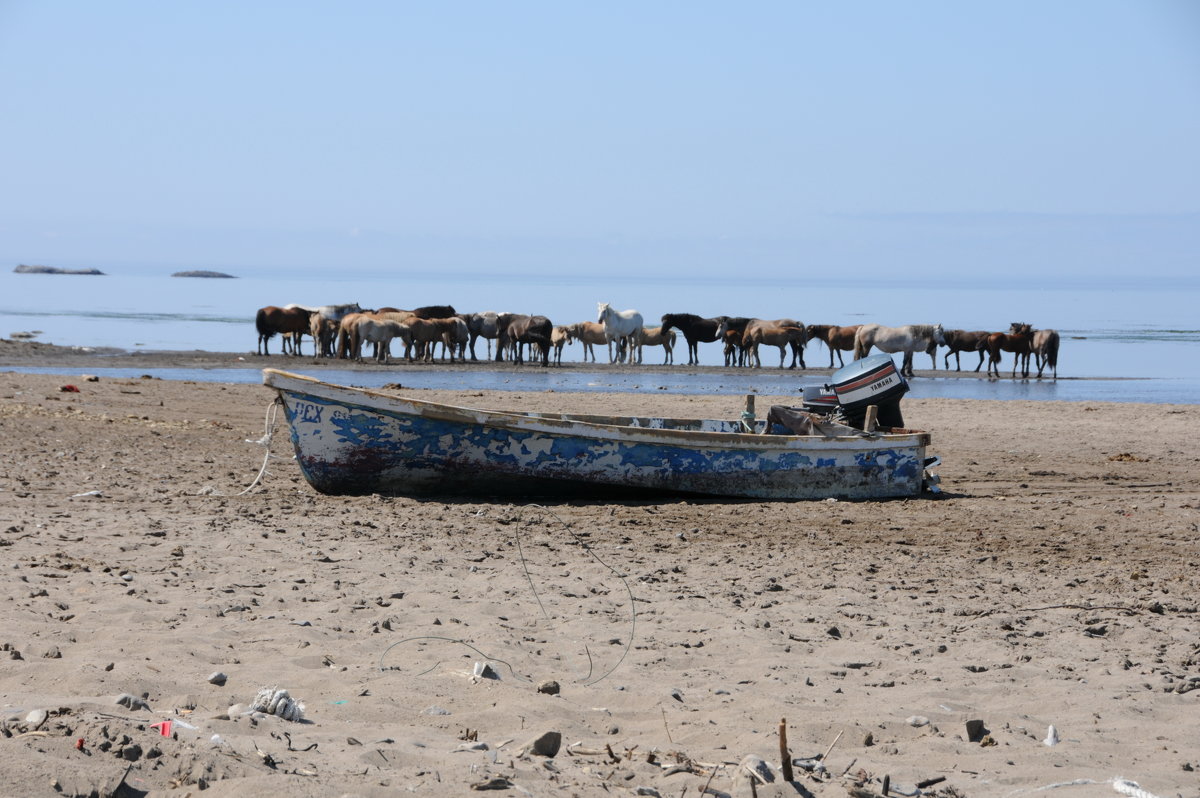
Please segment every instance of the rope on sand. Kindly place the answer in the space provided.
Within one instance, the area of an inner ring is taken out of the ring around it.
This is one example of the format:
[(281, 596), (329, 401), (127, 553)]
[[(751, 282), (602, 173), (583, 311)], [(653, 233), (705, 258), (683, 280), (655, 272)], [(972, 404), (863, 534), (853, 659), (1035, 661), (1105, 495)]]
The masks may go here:
[(289, 695), (288, 690), (275, 688), (262, 688), (256, 695), (250, 706), (252, 710), (274, 715), (289, 721), (298, 722), (302, 720), (304, 707)]
[(271, 445), (277, 421), (278, 408), (282, 401), (277, 397), (268, 405), (265, 420), (265, 434), (258, 440), (246, 439), (247, 443), (263, 446), (265, 450), (262, 467), (252, 483), (237, 495), (244, 495), (256, 487), (267, 472), (268, 463), (272, 457), (271, 450)]
[(1116, 791), (1132, 798), (1158, 798), (1157, 796), (1143, 789), (1135, 782), (1122, 779), (1115, 779), (1112, 783)]
[[(558, 515), (546, 507), (536, 504), (529, 504), (524, 507), (535, 509), (547, 514), (554, 518), (574, 540), (590, 557), (617, 577), (626, 589), (630, 604), (630, 621), (629, 638), (620, 657), (612, 667), (597, 678), (592, 678), (592, 664), (590, 651), (585, 645), (585, 650), (589, 663), (588, 674), (580, 681), (586, 686), (591, 686), (606, 678), (621, 666), (633, 647), (637, 621), (636, 599), (625, 575), (599, 557), (587, 543)], [(531, 588), (533, 585), (532, 578), (530, 578)], [(538, 598), (539, 607), (542, 601)], [(521, 561), (524, 565), (523, 553)]]

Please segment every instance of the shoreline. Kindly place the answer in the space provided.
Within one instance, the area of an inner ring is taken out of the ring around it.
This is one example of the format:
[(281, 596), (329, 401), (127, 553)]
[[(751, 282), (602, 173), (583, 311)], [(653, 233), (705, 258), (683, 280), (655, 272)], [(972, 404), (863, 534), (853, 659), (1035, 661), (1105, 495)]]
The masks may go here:
[[(88, 368), (259, 369), (270, 367), (291, 371), (314, 369), (375, 373), (390, 371), (403, 372), (484, 371), (530, 373), (543, 368), (533, 363), (515, 364), (507, 361), (499, 362), (480, 357), (478, 361), (457, 362), (411, 363), (395, 357), (389, 364), (275, 354), (264, 356), (251, 352), (218, 352), (203, 350), (134, 350), (57, 345), (33, 341), (18, 341), (0, 338), (0, 369), (9, 366), (29, 367), (40, 365), (59, 368)], [(804, 369), (740, 368), (647, 362), (638, 365), (583, 362), (573, 360), (548, 366), (553, 370), (594, 370), (624, 375), (651, 374), (701, 375), (828, 376), (841, 367), (810, 366)], [(1000, 378), (990, 377), (984, 372), (915, 368), (915, 379), (959, 379), (986, 382), (1014, 381), (1009, 372), (1002, 368)], [(1152, 377), (1088, 377), (1066, 376), (1037, 378), (1034, 370), (1029, 378), (1014, 378), (1037, 383), (1111, 381), (1142, 381), (1157, 379)]]

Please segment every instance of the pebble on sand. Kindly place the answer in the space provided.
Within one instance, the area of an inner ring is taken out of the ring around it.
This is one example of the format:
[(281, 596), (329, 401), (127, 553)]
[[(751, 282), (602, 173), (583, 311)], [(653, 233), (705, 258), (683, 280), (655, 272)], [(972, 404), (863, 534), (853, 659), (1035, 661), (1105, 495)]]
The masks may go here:
[(150, 708), (147, 702), (143, 699), (128, 693), (124, 693), (117, 696), (115, 703), (126, 707), (131, 710), (140, 710), (142, 709), (149, 710)]
[(551, 758), (555, 757), (559, 750), (561, 745), (561, 733), (555, 731), (551, 731), (543, 734), (526, 744), (525, 749), (528, 752), (537, 755)]
[(228, 678), (226, 674), (220, 671), (215, 671), (207, 677), (207, 681), (212, 684), (219, 686), (224, 686), (226, 683)]

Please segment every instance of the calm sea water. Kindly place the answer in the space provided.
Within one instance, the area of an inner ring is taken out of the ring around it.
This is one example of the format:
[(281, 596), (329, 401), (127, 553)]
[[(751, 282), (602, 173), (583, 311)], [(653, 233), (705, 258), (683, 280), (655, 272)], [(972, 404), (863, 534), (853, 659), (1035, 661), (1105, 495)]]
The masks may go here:
[[(1079, 286), (1044, 281), (1037, 286), (933, 281), (862, 285), (824, 277), (756, 282), (752, 273), (738, 280), (699, 277), (665, 279), (633, 274), (547, 278), (482, 274), (370, 274), (346, 270), (281, 276), (244, 271), (235, 279), (172, 278), (164, 271), (145, 269), (113, 270), (106, 277), (0, 273), (0, 336), (40, 330), (37, 340), (58, 344), (116, 347), (126, 349), (252, 352), (255, 346), (254, 311), (264, 305), (359, 302), (362, 306), (452, 304), (460, 311), (491, 310), (546, 314), (558, 324), (595, 319), (597, 301), (641, 309), (649, 325), (667, 312), (797, 318), (807, 323), (941, 323), (948, 328), (1005, 330), (1015, 320), (1060, 330), (1059, 381), (916, 380), (913, 395), (1195, 403), (1200, 397), (1200, 326), (1195, 309), (1200, 299), (1200, 280), (1168, 286), (1142, 284), (1133, 279)], [(354, 374), (356, 385), (399, 381), (414, 387), (729, 392), (789, 393), (781, 388), (820, 381), (797, 373), (732, 372), (728, 375), (610, 375), (601, 368), (505, 375), (501, 384), (491, 372), (419, 373), (398, 368), (398, 374)], [(211, 371), (169, 375), (187, 379), (257, 381), (255, 372)], [(813, 342), (805, 355), (811, 366), (828, 366), (828, 351)], [(722, 354), (715, 343), (700, 347), (704, 365), (721, 365)], [(564, 360), (582, 359), (578, 344), (564, 350)], [(647, 351), (646, 362), (661, 363), (661, 349)], [(967, 353), (963, 365), (972, 369), (979, 358)], [(917, 368), (929, 367), (928, 356), (917, 354)], [(1006, 356), (1002, 368), (1011, 369), (1011, 356)]]

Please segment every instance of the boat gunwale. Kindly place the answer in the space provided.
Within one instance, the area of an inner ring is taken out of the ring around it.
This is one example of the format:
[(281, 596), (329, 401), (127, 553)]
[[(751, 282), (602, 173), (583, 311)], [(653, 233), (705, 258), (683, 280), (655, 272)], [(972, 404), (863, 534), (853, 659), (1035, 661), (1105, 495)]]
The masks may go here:
[[(410, 405), (422, 417), (459, 423), (468, 423), (521, 431), (574, 436), (605, 440), (640, 441), (660, 444), (701, 446), (705, 448), (720, 446), (755, 449), (781, 450), (819, 447), (840, 449), (847, 448), (878, 449), (899, 446), (929, 446), (930, 434), (912, 430), (904, 433), (836, 437), (738, 433), (634, 426), (549, 418), (540, 415), (462, 407), (388, 393), (366, 388), (339, 385), (303, 375), (267, 367), (263, 371), (263, 385), (276, 390), (286, 390), (295, 393), (311, 393), (314, 397), (378, 411), (403, 412), (399, 409), (374, 408), (350, 397), (364, 395), (379, 400)], [(277, 380), (297, 382), (296, 386), (277, 384)], [(703, 419), (669, 419), (673, 421), (703, 421)], [(325, 391), (330, 396), (322, 396), (320, 391)]]

